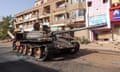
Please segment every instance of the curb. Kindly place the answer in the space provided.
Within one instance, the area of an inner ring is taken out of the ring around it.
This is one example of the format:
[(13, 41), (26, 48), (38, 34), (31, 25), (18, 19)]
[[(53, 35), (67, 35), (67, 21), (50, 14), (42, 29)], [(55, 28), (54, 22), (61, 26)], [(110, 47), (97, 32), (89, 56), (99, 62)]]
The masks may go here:
[(12, 40), (4, 40), (0, 41), (0, 43), (5, 43), (12, 42)]
[(97, 49), (86, 49), (88, 50), (97, 51), (98, 53), (105, 54), (118, 55), (120, 55), (120, 51), (107, 50)]

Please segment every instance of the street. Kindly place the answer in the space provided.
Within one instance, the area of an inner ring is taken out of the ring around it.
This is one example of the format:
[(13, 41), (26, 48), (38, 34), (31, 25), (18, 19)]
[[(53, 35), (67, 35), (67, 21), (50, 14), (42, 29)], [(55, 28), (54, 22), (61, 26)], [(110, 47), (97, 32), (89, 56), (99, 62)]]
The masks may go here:
[(5, 43), (1, 44), (0, 45), (0, 72), (120, 72), (120, 56), (119, 52), (118, 54), (110, 54), (99, 52), (97, 51), (84, 49), (80, 49), (79, 53), (78, 53), (74, 55), (66, 54), (62, 54), (62, 55), (55, 58), (51, 60), (43, 62), (41, 62), (38, 60), (37, 60), (30, 56), (24, 56), (20, 54), (13, 51), (12, 50), (11, 43), (9, 47), (9, 44), (3, 44)]

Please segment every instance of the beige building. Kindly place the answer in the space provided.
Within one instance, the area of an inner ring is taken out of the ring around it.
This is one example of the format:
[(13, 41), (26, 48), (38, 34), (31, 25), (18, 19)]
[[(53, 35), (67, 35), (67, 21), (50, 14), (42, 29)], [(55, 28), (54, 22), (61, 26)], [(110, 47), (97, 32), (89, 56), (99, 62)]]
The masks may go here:
[[(52, 31), (61, 30), (66, 30), (74, 28), (86, 27), (85, 26), (86, 5), (85, 2), (87, 0), (78, 0), (80, 1), (76, 0), (37, 0), (34, 5), (34, 7), (29, 9), (16, 14), (15, 16), (16, 20), (15, 27), (15, 31), (16, 31), (20, 30), (20, 26), (23, 26), (21, 27), (25, 29), (23, 30), (29, 31), (33, 30), (32, 25), (33, 27), (34, 22), (39, 21), (40, 25), (49, 25)], [(78, 31), (73, 34), (78, 37), (82, 36), (86, 36), (84, 37), (88, 38), (88, 31), (86, 30), (81, 30), (83, 31)]]
[(21, 12), (17, 14), (15, 14), (16, 22), (14, 23), (15, 27), (15, 31), (19, 31), (21, 26), (22, 26), (22, 27), (25, 31), (29, 31), (33, 30), (33, 26), (34, 22), (38, 19), (39, 8), (38, 7), (34, 7), (29, 9), (28, 9)]

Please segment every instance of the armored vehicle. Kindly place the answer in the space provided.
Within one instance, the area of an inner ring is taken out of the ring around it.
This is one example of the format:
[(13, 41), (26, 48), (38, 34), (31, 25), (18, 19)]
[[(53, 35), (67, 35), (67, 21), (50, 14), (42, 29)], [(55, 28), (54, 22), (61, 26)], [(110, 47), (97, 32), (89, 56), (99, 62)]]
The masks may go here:
[(30, 31), (30, 32), (25, 31), (15, 32), (15, 38), (13, 42), (13, 49), (17, 52), (21, 53), (21, 54), (33, 56), (38, 59), (42, 61), (46, 60), (52, 56), (50, 55), (60, 54), (58, 53), (65, 52), (76, 53), (79, 51), (79, 47), (80, 45), (79, 44), (74, 38), (70, 37), (67, 36), (67, 37), (63, 35), (63, 33), (67, 33), (71, 31), (67, 30), (69, 31), (60, 31), (52, 32), (48, 30), (50, 29), (46, 27), (48, 26), (43, 27), (42, 31), (39, 30), (39, 28), (36, 28), (40, 26), (35, 26), (34, 29), (34, 31)]
[[(38, 59), (42, 61), (47, 60), (49, 58), (51, 58), (51, 55), (60, 54), (58, 53), (65, 52), (76, 53), (80, 50), (79, 49), (80, 46), (78, 41), (73, 38), (66, 36), (65, 37), (63, 33), (66, 33), (82, 30), (96, 28), (107, 26), (105, 25), (107, 24), (103, 25), (105, 24), (101, 25), (97, 25), (89, 27), (77, 28), (69, 30), (65, 30), (61, 31), (51, 32), (48, 27), (49, 26), (43, 26), (42, 30), (38, 29), (40, 28), (39, 24), (34, 24), (34, 30), (29, 32), (21, 30), (20, 32), (15, 32), (15, 37), (13, 38), (15, 38), (13, 42), (13, 49), (17, 52), (21, 53), (25, 55), (28, 55), (33, 56)], [(59, 35), (62, 34), (62, 36)]]

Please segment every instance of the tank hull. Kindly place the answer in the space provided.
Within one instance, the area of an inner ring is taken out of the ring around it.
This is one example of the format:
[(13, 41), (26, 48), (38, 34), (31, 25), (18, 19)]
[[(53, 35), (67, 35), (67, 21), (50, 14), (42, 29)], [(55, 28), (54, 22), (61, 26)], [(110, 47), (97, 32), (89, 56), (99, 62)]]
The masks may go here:
[[(62, 53), (77, 53), (79, 50), (79, 43), (73, 39), (67, 38), (56, 38), (56, 40), (48, 40), (44, 41), (38, 40), (29, 40), (25, 39), (19, 40), (15, 40), (13, 43), (13, 47), (15, 51), (16, 49), (16, 51), (21, 53), (22, 54), (33, 56), (35, 56), (36, 53), (34, 52), (37, 48), (41, 50), (41, 51), (39, 52), (44, 53), (45, 50), (46, 48), (47, 50), (47, 52), (45, 52), (47, 54), (45, 58), (43, 56), (44, 59), (41, 58), (43, 57), (38, 57), (40, 54), (37, 56), (37, 59), (42, 59), (42, 61), (44, 61), (50, 58), (52, 57), (50, 56), (56, 55)], [(25, 50), (26, 47), (26, 52)]]

